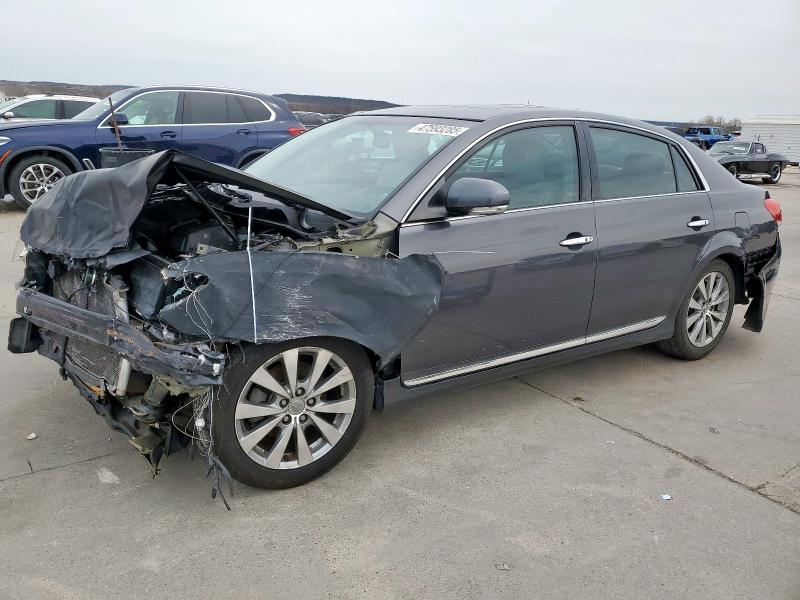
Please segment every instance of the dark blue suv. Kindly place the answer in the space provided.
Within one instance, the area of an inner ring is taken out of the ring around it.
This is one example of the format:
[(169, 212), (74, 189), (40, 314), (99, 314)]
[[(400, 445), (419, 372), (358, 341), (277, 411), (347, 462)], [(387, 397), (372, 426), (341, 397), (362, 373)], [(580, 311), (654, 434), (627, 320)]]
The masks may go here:
[(30, 206), (59, 179), (75, 171), (101, 167), (100, 148), (118, 146), (111, 122), (110, 102), (114, 106), (121, 143), (126, 149), (159, 151), (169, 149), (179, 149), (207, 160), (236, 167), (241, 167), (288, 139), (305, 131), (283, 100), (264, 94), (229, 89), (187, 86), (153, 86), (124, 89), (66, 121), (28, 122), (0, 126), (0, 198), (9, 192), (22, 207)]

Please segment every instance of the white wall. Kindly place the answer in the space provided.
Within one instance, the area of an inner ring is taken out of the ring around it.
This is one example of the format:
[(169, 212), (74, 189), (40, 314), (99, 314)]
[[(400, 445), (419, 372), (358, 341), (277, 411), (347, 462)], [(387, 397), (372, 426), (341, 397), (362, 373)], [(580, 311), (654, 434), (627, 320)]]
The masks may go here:
[(765, 144), (769, 152), (775, 152), (786, 155), (791, 162), (797, 163), (800, 159), (800, 123), (794, 124), (784, 124), (764, 122), (744, 122), (742, 129), (741, 141), (759, 141)]

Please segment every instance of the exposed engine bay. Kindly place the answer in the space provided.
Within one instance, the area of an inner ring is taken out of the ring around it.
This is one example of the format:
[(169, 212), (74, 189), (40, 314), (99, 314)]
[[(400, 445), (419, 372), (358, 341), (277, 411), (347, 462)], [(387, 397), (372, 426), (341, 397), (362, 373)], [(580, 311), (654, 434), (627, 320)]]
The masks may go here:
[(320, 335), (345, 336), (373, 352), (377, 369), (385, 369), (437, 306), (441, 285), (441, 268), (432, 256), (396, 257), (396, 223), (384, 215), (363, 223), (332, 211), (317, 210), (313, 203), (241, 173), (175, 152), (164, 152), (115, 169), (84, 172), (64, 180), (28, 213), (21, 232), (29, 251), (17, 306), (20, 317), (12, 323), (9, 346), (13, 352), (37, 352), (58, 362), (62, 376), (70, 379), (111, 427), (127, 435), (155, 470), (161, 458), (193, 442), (204, 455), (211, 448), (210, 407), (216, 388), (224, 384), (225, 372), (252, 345)]

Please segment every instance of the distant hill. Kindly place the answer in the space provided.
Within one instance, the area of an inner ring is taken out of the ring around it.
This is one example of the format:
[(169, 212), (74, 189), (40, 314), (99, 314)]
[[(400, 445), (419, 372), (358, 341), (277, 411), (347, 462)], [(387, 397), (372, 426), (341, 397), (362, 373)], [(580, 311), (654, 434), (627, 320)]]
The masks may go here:
[[(24, 82), (18, 81), (0, 80), (0, 100), (6, 97), (45, 93), (89, 96), (104, 98), (116, 91), (135, 86), (127, 85), (94, 85), (36, 81)], [(275, 95), (289, 102), (291, 110), (317, 112), (327, 114), (347, 114), (352, 112), (392, 107), (399, 105), (383, 101), (342, 97), (337, 97), (283, 93)]]
[(64, 94), (104, 98), (113, 92), (133, 86), (127, 85), (98, 85), (76, 84), (54, 82), (34, 81), (27, 82), (0, 80), (0, 99), (10, 96), (22, 96), (32, 94)]

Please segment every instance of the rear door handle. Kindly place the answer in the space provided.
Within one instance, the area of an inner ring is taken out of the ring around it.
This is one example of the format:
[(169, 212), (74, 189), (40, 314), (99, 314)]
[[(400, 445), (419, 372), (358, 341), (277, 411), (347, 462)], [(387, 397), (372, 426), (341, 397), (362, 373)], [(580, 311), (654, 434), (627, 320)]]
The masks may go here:
[(177, 134), (173, 131), (165, 131), (161, 132), (160, 137), (165, 138), (175, 138)]
[(237, 129), (237, 134), (246, 135), (250, 134), (251, 132), (251, 130), (247, 129), (239, 129), (238, 131)]
[(594, 238), (591, 236), (583, 236), (579, 237), (566, 238), (558, 244), (565, 247), (580, 246), (593, 242)]
[(710, 221), (707, 219), (701, 219), (697, 217), (693, 217), (691, 221), (687, 223), (687, 226), (691, 228), (701, 228), (709, 225)]

